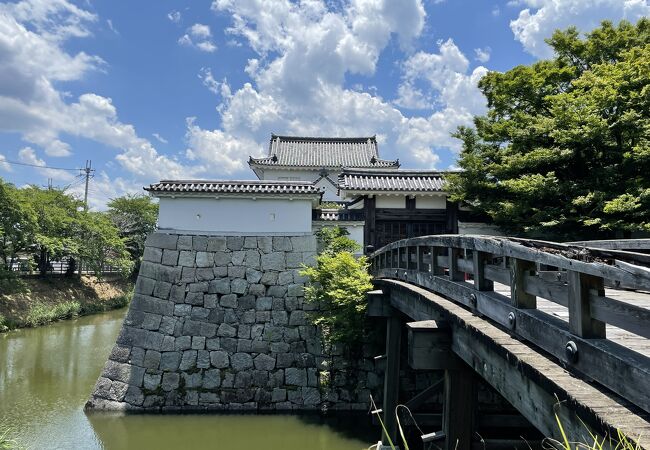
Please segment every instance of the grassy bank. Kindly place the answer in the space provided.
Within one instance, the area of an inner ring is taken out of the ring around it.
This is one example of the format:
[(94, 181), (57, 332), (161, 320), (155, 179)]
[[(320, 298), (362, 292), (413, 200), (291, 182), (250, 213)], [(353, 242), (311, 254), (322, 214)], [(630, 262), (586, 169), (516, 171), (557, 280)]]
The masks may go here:
[(10, 286), (6, 284), (0, 288), (0, 332), (23, 327), (35, 327), (56, 321), (110, 310), (127, 306), (132, 296), (132, 283), (117, 277), (108, 278), (100, 280), (92, 276), (85, 276), (80, 279), (59, 277), (45, 278), (17, 278), (13, 279)]

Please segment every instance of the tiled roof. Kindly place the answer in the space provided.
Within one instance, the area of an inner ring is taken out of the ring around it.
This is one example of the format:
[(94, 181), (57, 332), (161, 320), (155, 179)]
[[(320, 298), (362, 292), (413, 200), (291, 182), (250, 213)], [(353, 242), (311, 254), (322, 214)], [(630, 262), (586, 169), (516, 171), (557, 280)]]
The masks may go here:
[(262, 166), (323, 167), (384, 168), (399, 168), (399, 160), (392, 161), (379, 159), (376, 136), (368, 137), (341, 138), (307, 137), (284, 136), (272, 135), (269, 146), (269, 153), (267, 157), (257, 158), (250, 158), (249, 164)]
[(235, 181), (229, 180), (225, 181), (219, 180), (212, 181), (206, 180), (162, 180), (143, 189), (153, 193), (197, 193), (250, 194), (278, 194), (321, 195), (322, 191), (311, 182), (293, 181), (257, 181), (251, 180)]
[(444, 189), (444, 180), (441, 172), (431, 171), (402, 170), (378, 172), (376, 171), (344, 170), (339, 177), (339, 190), (358, 191), (423, 192), (442, 192)]

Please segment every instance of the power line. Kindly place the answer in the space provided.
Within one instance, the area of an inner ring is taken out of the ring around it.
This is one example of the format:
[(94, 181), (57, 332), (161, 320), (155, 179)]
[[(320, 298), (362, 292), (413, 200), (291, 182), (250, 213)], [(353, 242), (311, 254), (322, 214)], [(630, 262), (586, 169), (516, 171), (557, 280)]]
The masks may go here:
[(55, 170), (71, 171), (86, 170), (83, 168), (67, 168), (55, 167), (33, 164), (25, 163), (3, 159), (0, 162), (1, 163), (5, 163), (15, 165), (25, 166), (39, 168)]

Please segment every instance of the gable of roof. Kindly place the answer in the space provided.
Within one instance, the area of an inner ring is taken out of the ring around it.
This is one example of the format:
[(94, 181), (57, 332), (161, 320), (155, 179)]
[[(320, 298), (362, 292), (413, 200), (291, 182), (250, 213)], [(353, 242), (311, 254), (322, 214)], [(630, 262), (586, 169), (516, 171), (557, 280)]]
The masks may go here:
[(274, 167), (298, 167), (339, 168), (343, 167), (366, 168), (399, 168), (399, 161), (383, 160), (379, 158), (376, 136), (366, 137), (338, 138), (326, 137), (305, 137), (272, 135), (270, 140), (268, 156), (260, 158), (249, 157), (249, 165), (253, 166)]
[(338, 186), (340, 191), (396, 192), (444, 192), (444, 183), (443, 172), (435, 171), (409, 170), (384, 171), (356, 170), (346, 170), (340, 174)]
[(225, 194), (244, 195), (248, 194), (295, 195), (301, 195), (315, 197), (320, 197), (323, 191), (313, 183), (305, 181), (285, 181), (231, 180), (162, 180), (143, 189), (155, 196), (162, 195), (195, 194)]

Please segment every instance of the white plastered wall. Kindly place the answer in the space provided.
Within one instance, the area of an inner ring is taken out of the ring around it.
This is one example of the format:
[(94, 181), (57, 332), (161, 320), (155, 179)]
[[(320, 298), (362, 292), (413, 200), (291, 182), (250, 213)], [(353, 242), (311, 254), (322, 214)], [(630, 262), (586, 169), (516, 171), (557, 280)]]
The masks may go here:
[(417, 196), (415, 204), (417, 209), (446, 209), (446, 197), (441, 195), (442, 196)]
[(158, 226), (160, 230), (169, 230), (200, 233), (204, 234), (241, 235), (300, 235), (311, 233), (311, 214), (312, 206), (311, 199), (299, 198), (290, 199), (286, 198), (221, 198), (217, 199), (213, 197), (161, 197), (160, 202), (159, 221)]
[[(322, 169), (306, 170), (293, 170), (273, 169), (265, 168), (263, 174), (263, 180), (297, 181), (315, 181), (321, 177), (320, 173)], [(316, 185), (325, 189), (323, 197), (323, 201), (340, 201), (336, 187), (326, 179), (323, 179)], [(329, 177), (332, 181), (337, 182), (339, 172), (330, 172)]]

